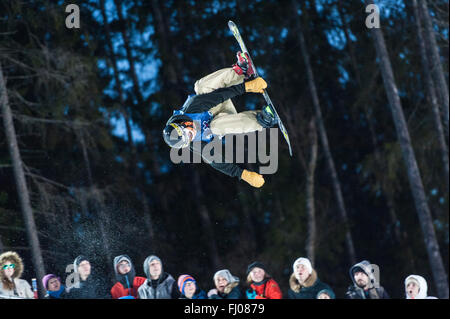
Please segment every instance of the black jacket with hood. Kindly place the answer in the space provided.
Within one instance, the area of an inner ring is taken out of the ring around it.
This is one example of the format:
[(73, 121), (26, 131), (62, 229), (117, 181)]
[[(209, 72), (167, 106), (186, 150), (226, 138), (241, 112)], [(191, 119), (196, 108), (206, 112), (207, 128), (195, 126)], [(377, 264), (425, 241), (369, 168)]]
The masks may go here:
[[(187, 113), (201, 113), (209, 110), (213, 107), (231, 98), (241, 95), (245, 93), (245, 83), (215, 90), (209, 93), (197, 95), (194, 96), (184, 112)], [(240, 180), (243, 170), (243, 169), (237, 165), (232, 163), (226, 163), (223, 157), (220, 163), (209, 160), (203, 156), (203, 150), (208, 143), (203, 141), (196, 143), (190, 143), (190, 150), (194, 153), (200, 154), (205, 161), (206, 162), (215, 169), (231, 177), (236, 177)], [(187, 115), (173, 115), (169, 121), (169, 122), (181, 120), (191, 120)]]
[[(353, 285), (349, 287), (345, 297), (348, 299), (390, 299), (389, 295), (383, 287), (379, 285), (379, 281), (376, 277), (375, 270), (372, 265), (369, 261), (363, 260), (365, 261), (360, 262), (351, 267), (349, 272), (353, 282)], [(369, 281), (368, 287), (364, 289), (358, 286), (354, 278), (354, 273), (357, 268), (362, 269), (365, 274), (369, 277)]]

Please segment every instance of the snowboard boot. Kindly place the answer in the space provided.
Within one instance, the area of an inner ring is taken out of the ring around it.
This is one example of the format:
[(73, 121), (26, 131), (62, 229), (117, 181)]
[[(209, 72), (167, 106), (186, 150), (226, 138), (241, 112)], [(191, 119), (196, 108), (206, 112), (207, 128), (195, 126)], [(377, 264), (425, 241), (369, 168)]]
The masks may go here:
[(275, 115), (272, 111), (269, 106), (265, 106), (261, 111), (257, 113), (256, 117), (259, 124), (261, 124), (264, 128), (268, 128), (273, 127), (278, 123), (277, 119)]
[(244, 75), (246, 80), (252, 79), (256, 77), (254, 68), (249, 58), (247, 53), (241, 53), (241, 51), (238, 51), (236, 55), (237, 57), (237, 63), (232, 66), (233, 70), (239, 75)]

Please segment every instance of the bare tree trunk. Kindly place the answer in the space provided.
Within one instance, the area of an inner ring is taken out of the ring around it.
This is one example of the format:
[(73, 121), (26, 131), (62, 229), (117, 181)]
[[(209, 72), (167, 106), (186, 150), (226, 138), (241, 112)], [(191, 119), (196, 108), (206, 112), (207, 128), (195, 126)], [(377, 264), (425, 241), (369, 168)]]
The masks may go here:
[(89, 159), (86, 145), (82, 130), (77, 129), (76, 128), (75, 133), (80, 144), (82, 152), (86, 170), (88, 181), (88, 185), (92, 186), (94, 184), (93, 179), (91, 167)]
[(129, 61), (129, 73), (133, 83), (133, 89), (139, 105), (142, 107), (143, 105), (144, 99), (141, 91), (136, 72), (135, 67), (134, 59), (132, 53), (130, 44), (130, 40), (127, 31), (127, 20), (124, 18), (121, 3), (122, 2), (118, 0), (114, 0), (116, 7), (119, 20), (123, 25), (121, 32), (128, 61)]
[(346, 209), (342, 193), (341, 185), (336, 170), (334, 160), (331, 153), (326, 132), (325, 126), (322, 115), (313, 73), (308, 54), (306, 45), (302, 31), (299, 18), (297, 12), (298, 12), (297, 3), (292, 1), (296, 22), (298, 37), (300, 43), (301, 53), (303, 57), (305, 65), (308, 84), (312, 98), (320, 139), (323, 147), (324, 153), (329, 170), (334, 192), (336, 197), (338, 210), (343, 223), (346, 227), (345, 234), (345, 241), (346, 247), (348, 254), (350, 264), (356, 264), (356, 255), (347, 215)]
[(306, 251), (307, 257), (314, 266), (315, 263), (316, 232), (315, 204), (314, 202), (315, 200), (314, 189), (315, 171), (317, 163), (318, 144), (317, 137), (317, 132), (315, 123), (315, 119), (312, 119), (309, 125), (311, 146), (310, 157), (308, 164), (308, 168), (306, 171), (306, 207), (308, 219), (308, 233), (306, 243)]
[(40, 297), (45, 296), (45, 288), (41, 285), (42, 279), (45, 275), (45, 268), (37, 230), (34, 217), (24, 172), (23, 165), (19, 149), (11, 111), (9, 104), (5, 78), (4, 80), (1, 63), (0, 65), (0, 103), (4, 126), (6, 138), (10, 153), (19, 201), (27, 233), (28, 241), (31, 248), (32, 262), (37, 275)]
[[(168, 62), (168, 57), (177, 57), (168, 39), (169, 32), (165, 23), (161, 8), (158, 0), (151, 0), (152, 10), (153, 8), (153, 14), (155, 21), (155, 28), (160, 37), (160, 42), (159, 49), (161, 58)], [(166, 63), (167, 66), (165, 70), (163, 69), (167, 77), (170, 84), (175, 85), (179, 84), (179, 77), (182, 74), (176, 71), (182, 67), (175, 65), (171, 63)]]
[(430, 16), (426, 0), (419, 0), (419, 4), (421, 9), (419, 12), (421, 15), (424, 22), (424, 37), (426, 41), (430, 56), (430, 65), (431, 71), (434, 76), (435, 80), (437, 84), (437, 91), (441, 101), (441, 104), (444, 117), (444, 122), (446, 130), (447, 138), (449, 133), (449, 98), (448, 87), (446, 81), (444, 72), (439, 53), (439, 49), (437, 44), (431, 16)]
[(125, 122), (128, 142), (132, 155), (132, 164), (131, 166), (135, 165), (136, 148), (133, 142), (131, 130), (130, 119), (129, 113), (125, 105), (125, 98), (123, 92), (118, 70), (116, 57), (113, 46), (111, 38), (111, 33), (106, 13), (105, 4), (104, 0), (100, 0), (100, 7), (102, 14), (103, 20), (103, 24), (105, 27), (105, 33), (107, 45), (108, 45), (109, 55), (113, 69), (115, 84), (116, 82), (116, 88), (119, 96), (120, 104), (120, 112), (121, 112)]
[(150, 248), (151, 246), (154, 250), (156, 246), (155, 233), (153, 220), (151, 215), (148, 200), (144, 192), (141, 192), (141, 198), (143, 207), (144, 215), (144, 222), (149, 232), (150, 244)]
[(448, 147), (447, 147), (444, 129), (442, 125), (438, 102), (437, 99), (435, 86), (433, 82), (432, 77), (430, 73), (430, 64), (427, 56), (426, 49), (420, 17), (417, 0), (413, 0), (413, 6), (414, 12), (417, 28), (418, 40), (419, 44), (422, 63), (426, 86), (428, 91), (428, 95), (431, 105), (434, 118), (434, 122), (438, 137), (443, 165), (446, 178), (445, 178), (447, 190), (449, 189), (449, 164)]
[[(421, 177), (413, 149), (407, 125), (402, 108), (390, 60), (385, 43), (383, 34), (380, 28), (371, 28), (373, 38), (388, 99), (405, 163), (411, 189), (422, 230), (431, 268), (439, 297), (442, 298), (448, 298), (449, 292), (447, 278), (434, 228)], [(373, 0), (366, 0), (366, 5), (373, 4)]]

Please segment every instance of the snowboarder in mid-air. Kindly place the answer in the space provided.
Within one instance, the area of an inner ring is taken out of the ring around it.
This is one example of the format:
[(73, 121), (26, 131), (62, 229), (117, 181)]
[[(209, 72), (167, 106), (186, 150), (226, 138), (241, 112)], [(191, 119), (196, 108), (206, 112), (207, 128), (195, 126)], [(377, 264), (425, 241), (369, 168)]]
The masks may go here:
[[(232, 67), (221, 69), (204, 77), (196, 82), (194, 88), (196, 95), (188, 97), (182, 109), (174, 112), (167, 122), (163, 135), (165, 141), (171, 148), (184, 148), (189, 146), (191, 151), (202, 154), (202, 150), (216, 136), (221, 138), (227, 134), (243, 134), (261, 130), (277, 125), (277, 118), (268, 106), (263, 107), (262, 110), (237, 112), (231, 100), (231, 98), (247, 93), (263, 93), (268, 84), (264, 79), (255, 75), (255, 70), (247, 53), (239, 52), (237, 54), (237, 62)], [(260, 188), (264, 183), (263, 175), (242, 168), (235, 164), (206, 160), (212, 167), (232, 177), (242, 179), (254, 187)], [(198, 141), (201, 149), (196, 149), (197, 143), (190, 143)]]

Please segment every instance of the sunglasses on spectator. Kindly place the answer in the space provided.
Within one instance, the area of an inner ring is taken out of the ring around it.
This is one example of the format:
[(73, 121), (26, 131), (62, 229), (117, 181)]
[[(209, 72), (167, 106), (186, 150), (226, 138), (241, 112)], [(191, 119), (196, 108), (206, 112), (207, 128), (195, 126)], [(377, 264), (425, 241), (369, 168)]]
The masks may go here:
[(10, 265), (7, 264), (3, 266), (2, 269), (5, 270), (9, 268), (11, 269), (15, 269), (15, 264), (8, 264)]

